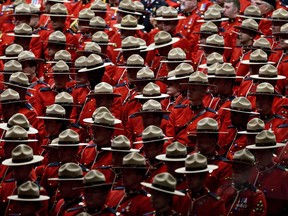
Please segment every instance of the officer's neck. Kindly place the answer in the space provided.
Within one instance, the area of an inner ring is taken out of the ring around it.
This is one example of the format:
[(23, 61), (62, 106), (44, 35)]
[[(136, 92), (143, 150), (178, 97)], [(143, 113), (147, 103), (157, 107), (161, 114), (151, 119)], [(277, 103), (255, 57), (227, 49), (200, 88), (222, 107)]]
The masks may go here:
[(208, 189), (206, 189), (202, 184), (200, 187), (192, 190), (190, 190), (190, 193), (191, 199), (196, 199), (202, 196), (207, 193)]
[(161, 208), (157, 209), (156, 210), (156, 215), (162, 215), (160, 216), (164, 215), (162, 216), (166, 215), (164, 216), (171, 215), (169, 214), (173, 211), (172, 210), (168, 202), (168, 200), (166, 204), (166, 205)]
[(204, 106), (202, 102), (202, 100), (200, 101), (195, 101), (197, 102), (190, 101), (190, 108), (193, 110), (199, 110), (204, 108)]
[(243, 183), (237, 183), (233, 182), (232, 185), (236, 190), (240, 190), (239, 191), (244, 189), (247, 188), (248, 184), (249, 186), (249, 182), (247, 181)]
[(265, 120), (263, 121), (268, 120), (272, 118), (274, 114), (273, 114), (271, 110), (270, 112), (266, 114), (264, 113), (260, 113), (260, 119)]

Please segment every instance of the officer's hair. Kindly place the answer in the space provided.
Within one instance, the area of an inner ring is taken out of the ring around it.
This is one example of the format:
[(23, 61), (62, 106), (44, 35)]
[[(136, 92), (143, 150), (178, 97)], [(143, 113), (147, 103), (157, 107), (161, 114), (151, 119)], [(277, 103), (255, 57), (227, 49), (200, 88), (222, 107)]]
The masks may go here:
[(236, 6), (238, 13), (240, 9), (240, 1), (238, 0), (225, 0), (225, 3), (233, 3), (234, 9)]

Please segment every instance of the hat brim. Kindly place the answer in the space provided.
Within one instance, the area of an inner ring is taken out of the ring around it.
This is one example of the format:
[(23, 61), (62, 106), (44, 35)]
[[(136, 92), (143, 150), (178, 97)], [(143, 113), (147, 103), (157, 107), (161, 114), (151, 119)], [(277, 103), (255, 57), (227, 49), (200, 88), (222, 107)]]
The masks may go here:
[[(187, 76), (179, 77), (174, 76), (170, 77), (167, 77), (166, 79), (167, 83), (169, 81), (173, 81), (185, 79), (189, 79), (189, 78), (188, 74)], [(165, 78), (164, 76), (163, 79)]]
[(199, 23), (214, 22), (220, 22), (227, 21), (230, 19), (228, 18), (221, 18), (219, 19), (212, 20), (208, 20), (202, 19), (196, 21)]
[(273, 64), (277, 64), (274, 62), (269, 62), (271, 61), (265, 62), (252, 62), (249, 60), (243, 60), (239, 62), (243, 63), (241, 64), (254, 65), (260, 65)]
[(106, 58), (104, 59), (108, 58), (108, 56), (102, 53), (97, 52), (93, 51), (80, 50), (76, 50), (76, 54), (81, 55), (86, 54), (90, 55), (88, 54), (96, 54), (100, 56)]
[(185, 167), (179, 168), (175, 170), (176, 173), (187, 174), (194, 174), (199, 173), (208, 172), (218, 169), (218, 166), (216, 165), (207, 165), (207, 168), (199, 170), (187, 171)]
[(130, 11), (128, 11), (120, 9), (117, 7), (111, 7), (110, 9), (114, 10), (118, 12), (118, 11), (121, 12), (134, 15), (143, 15), (141, 13), (134, 11), (136, 12)]
[(106, 128), (116, 130), (125, 130), (123, 128), (117, 127), (114, 125), (115, 126), (110, 126), (98, 124), (92, 123), (87, 123), (90, 124), (90, 125), (95, 127), (99, 127)]
[[(83, 119), (83, 122), (86, 123), (90, 124), (94, 124), (94, 120), (91, 118), (87, 118)], [(122, 121), (119, 119), (115, 119), (114, 121), (114, 125), (120, 124)]]
[(193, 132), (188, 132), (187, 136), (189, 137), (193, 137), (198, 135), (196, 134), (228, 134), (228, 132), (214, 131), (197, 131)]
[(212, 87), (216, 88), (218, 86), (214, 85), (207, 83), (208, 84), (204, 83), (180, 83), (180, 86), (187, 87), (192, 85), (197, 86), (203, 86)]
[[(205, 63), (206, 64), (202, 64), (198, 66), (198, 68), (205, 69), (209, 68), (209, 66)], [(231, 65), (233, 64), (230, 63), (225, 63)], [(222, 63), (218, 62), (221, 64), (224, 64)]]
[(41, 62), (45, 62), (45, 60), (40, 58), (31, 58), (27, 59), (17, 60), (21, 63), (22, 62), (28, 62), (26, 61), (39, 63)]
[[(47, 61), (44, 63), (51, 64), (55, 64), (60, 60), (49, 60), (51, 61)], [(72, 61), (68, 61), (62, 60), (67, 64), (69, 64), (74, 63)], [(67, 73), (69, 73), (68, 71)], [(71, 68), (70, 67), (70, 69), (71, 69)]]
[(241, 26), (234, 26), (234, 28), (238, 29), (252, 32), (258, 34), (262, 35), (263, 33), (259, 31), (249, 28)]
[(98, 184), (86, 186), (72, 188), (72, 190), (89, 189), (87, 188), (96, 188), (103, 187), (100, 189), (106, 189), (112, 186), (114, 184), (112, 183), (101, 183), (103, 184)]
[(74, 17), (72, 15), (64, 14), (44, 14), (45, 16), (54, 17)]
[(243, 131), (237, 131), (238, 134), (245, 135), (256, 135), (260, 133), (262, 131), (257, 132)]
[(166, 114), (170, 114), (171, 112), (170, 111), (160, 110), (146, 110), (148, 111), (142, 110), (144, 111), (140, 111), (133, 114), (135, 116), (142, 116), (144, 114), (151, 113), (155, 114), (153, 113), (158, 114), (164, 114), (162, 115)]
[(50, 198), (49, 196), (41, 195), (37, 198), (19, 198), (18, 195), (13, 195), (6, 197), (10, 200), (16, 201), (31, 202), (37, 202), (49, 200)]
[(242, 161), (236, 161), (230, 160), (226, 159), (228, 160), (223, 160), (223, 162), (231, 164), (240, 165), (251, 166), (255, 166), (255, 163), (250, 163)]
[(90, 144), (86, 143), (82, 143), (74, 144), (76, 143), (72, 144), (74, 143), (68, 144), (70, 143), (64, 144), (54, 143), (56, 144), (52, 143), (54, 144), (49, 144), (49, 146), (54, 147), (71, 147), (86, 146)]
[[(5, 55), (4, 56), (0, 56), (0, 60), (17, 60), (18, 58), (18, 56), (14, 57), (9, 57)], [(3, 71), (2, 71), (0, 72), (5, 72)]]
[(137, 95), (134, 97), (137, 99), (157, 99), (166, 98), (170, 96), (167, 94), (162, 94), (158, 96), (151, 96)]
[(259, 77), (259, 75), (251, 75), (249, 76), (253, 79), (266, 80), (281, 80), (286, 79), (286, 77), (281, 75), (277, 75), (277, 77)]
[[(117, 43), (108, 42), (106, 43), (93, 41), (92, 42), (96, 43), (101, 46), (102, 45), (103, 46), (107, 46), (105, 45), (110, 46), (115, 46), (116, 44)], [(87, 43), (89, 42), (85, 42), (83, 43)]]
[(179, 196), (185, 196), (185, 194), (177, 190), (171, 191), (166, 190), (153, 186), (151, 183), (141, 182), (141, 185), (145, 187), (149, 188), (153, 190), (155, 190), (166, 193)]
[(7, 159), (2, 162), (3, 165), (8, 166), (14, 167), (15, 166), (21, 166), (33, 164), (37, 163), (43, 160), (44, 158), (43, 156), (37, 155), (33, 155), (33, 159), (31, 161), (27, 161), (18, 163), (12, 162), (12, 158)]
[(174, 162), (172, 161), (178, 162), (176, 161), (180, 162), (183, 161), (183, 162), (188, 158), (188, 154), (185, 158), (168, 158), (167, 159), (166, 154), (160, 154), (162, 155), (157, 155), (156, 158), (158, 160), (163, 161), (167, 161), (170, 162), (168, 161)]
[(4, 84), (17, 87), (24, 89), (30, 90), (33, 91), (37, 91), (35, 90), (37, 89), (31, 88), (28, 86), (32, 84), (31, 83), (27, 86), (18, 85), (13, 83), (7, 82), (1, 82)]
[(85, 179), (82, 177), (80, 178), (48, 178), (48, 181), (82, 181)]
[(232, 47), (218, 46), (203, 44), (199, 44), (200, 47), (216, 48), (217, 49), (232, 49)]
[(106, 62), (102, 65), (97, 67), (89, 68), (85, 67), (85, 68), (79, 70), (78, 73), (87, 72), (88, 72), (99, 69), (105, 67), (113, 65), (113, 63), (111, 62), (107, 63), (109, 62)]
[(123, 47), (119, 48), (115, 48), (114, 51), (123, 51), (121, 52), (126, 51), (141, 50), (145, 49), (148, 47), (146, 46), (139, 46), (141, 47), (133, 48), (121, 48)]
[(12, 33), (7, 33), (7, 36), (11, 36), (12, 38), (12, 36), (17, 37), (32, 38), (36, 38), (40, 37), (40, 35), (34, 34), (28, 35), (24, 35)]
[[(38, 130), (30, 126), (28, 130), (26, 130), (27, 132), (27, 134), (37, 134), (38, 132)], [(6, 131), (10, 129), (12, 127), (8, 127), (7, 124), (8, 123), (0, 123), (0, 129), (6, 130)]]
[(37, 142), (38, 140), (37, 139), (33, 139), (21, 140), (10, 140), (12, 139), (7, 140), (4, 138), (5, 139), (0, 139), (1, 142), (10, 143), (24, 143)]
[(164, 138), (152, 140), (144, 141), (142, 140), (138, 141), (132, 143), (134, 144), (139, 144), (152, 143), (162, 141), (166, 141), (174, 138), (172, 137), (164, 137)]
[(141, 52), (147, 51), (151, 51), (156, 49), (168, 46), (173, 44), (179, 41), (181, 39), (177, 37), (173, 37), (171, 41), (170, 42), (158, 45), (155, 44), (155, 42), (149, 45), (145, 50), (141, 50)]
[(133, 69), (143, 69), (141, 68), (145, 67), (145, 65), (139, 66), (130, 66), (124, 65), (120, 65), (116, 67), (121, 68), (123, 68), (130, 69), (128, 68)]
[(267, 96), (280, 97), (280, 98), (283, 97), (282, 95), (274, 92), (275, 93), (260, 93), (254, 92), (256, 93), (249, 93), (248, 96), (262, 96), (260, 95), (265, 96)]
[(258, 146), (255, 144), (246, 146), (247, 149), (252, 150), (260, 150), (267, 149), (271, 149), (283, 147), (287, 144), (281, 143), (276, 143), (276, 145), (270, 146)]
[(171, 21), (182, 20), (186, 18), (187, 17), (181, 16), (176, 16), (178, 17), (171, 18), (157, 17), (154, 19), (157, 21)]
[(184, 59), (186, 60), (175, 60), (177, 61), (169, 60), (162, 60), (159, 62), (166, 63), (181, 63), (188, 62), (192, 62), (192, 60), (188, 60)]
[(248, 19), (250, 18), (256, 20), (265, 20), (265, 18), (261, 17), (257, 17), (242, 15), (235, 15), (238, 17)]
[(57, 117), (47, 116), (37, 116), (38, 119), (48, 120), (52, 120), (65, 121), (71, 121), (71, 119)]
[(220, 108), (222, 109), (234, 112), (236, 112), (248, 114), (255, 115), (260, 115), (258, 114), (260, 113), (251, 111), (249, 112), (247, 111), (237, 110), (229, 108)]
[(114, 97), (121, 97), (121, 94), (109, 93), (91, 93), (86, 96), (87, 97), (95, 97), (99, 96)]
[(25, 103), (28, 101), (26, 100), (17, 100), (13, 101), (10, 101), (6, 102), (4, 101), (0, 102), (2, 105), (6, 104), (10, 104), (21, 103)]
[(134, 152), (138, 152), (141, 150), (137, 149), (134, 149), (132, 148), (128, 150), (114, 149), (113, 149), (110, 147), (102, 147), (104, 148), (100, 148), (105, 151), (118, 152), (122, 152), (126, 153), (124, 152), (129, 153)]
[(113, 26), (118, 29), (127, 30), (141, 30), (145, 28), (145, 26), (137, 24), (137, 26), (135, 27), (125, 27), (120, 25), (122, 24), (114, 24)]
[(218, 79), (242, 79), (245, 77), (243, 76), (231, 76), (233, 77), (229, 76), (223, 76), (213, 75), (213, 78)]

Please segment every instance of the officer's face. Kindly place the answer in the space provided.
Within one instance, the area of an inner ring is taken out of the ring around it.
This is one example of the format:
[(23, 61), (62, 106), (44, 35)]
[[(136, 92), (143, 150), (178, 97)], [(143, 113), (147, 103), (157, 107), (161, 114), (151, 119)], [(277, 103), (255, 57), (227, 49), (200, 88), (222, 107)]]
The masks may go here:
[(173, 199), (173, 195), (172, 195), (162, 192), (155, 190), (151, 190), (151, 202), (152, 206), (156, 211), (158, 210), (167, 208), (168, 206), (171, 207), (170, 204), (171, 200)]
[(78, 22), (78, 26), (80, 31), (83, 32), (87, 32), (89, 29), (85, 27), (89, 26), (89, 21), (82, 21), (82, 20)]
[(110, 141), (114, 131), (113, 129), (106, 128), (102, 127), (92, 126), (93, 139), (95, 143), (97, 143), (99, 145), (104, 145), (108, 143), (110, 142), (108, 141)]
[(267, 3), (263, 2), (265, 1), (259, 0), (251, 0), (251, 4), (256, 6), (259, 7), (260, 10), (262, 15), (267, 13), (268, 7)]
[(244, 31), (240, 31), (239, 34), (239, 41), (240, 41), (242, 45), (246, 45), (249, 41), (253, 39), (253, 37), (248, 34), (246, 34), (248, 33)]
[(58, 135), (60, 130), (62, 126), (62, 121), (60, 121), (49, 119), (45, 119), (44, 122), (46, 133), (52, 135)]
[(15, 26), (19, 25), (20, 24), (25, 23), (29, 25), (30, 21), (30, 16), (22, 15), (24, 16), (21, 15), (19, 16), (15, 16), (15, 18), (14, 22)]
[(29, 26), (33, 27), (31, 28), (36, 28), (38, 26), (40, 18), (39, 20), (39, 16), (32, 16), (30, 20)]
[(66, 88), (66, 84), (69, 80), (69, 75), (67, 74), (68, 75), (64, 74), (54, 74), (53, 77), (55, 84), (56, 88), (60, 89), (64, 89)]
[(236, 126), (240, 126), (241, 127), (244, 129), (246, 128), (249, 118), (249, 114), (237, 112), (232, 111), (230, 112), (231, 114), (231, 121), (232, 125)]
[(237, 12), (237, 8), (235, 8), (232, 2), (230, 3), (226, 3), (225, 1), (224, 6), (223, 15), (226, 17), (230, 18), (234, 18), (236, 16)]
[(108, 189), (106, 190), (102, 188), (102, 190), (99, 186), (99, 188), (88, 188), (84, 190), (84, 195), (86, 206), (89, 208), (93, 208), (98, 209), (102, 207), (106, 202), (109, 191)]
[(164, 141), (159, 141), (161, 142), (155, 142), (144, 144), (143, 147), (145, 155), (148, 160), (154, 160), (156, 156), (162, 153), (162, 149), (163, 147)]
[(191, 191), (196, 191), (202, 188), (204, 184), (207, 173), (197, 173), (193, 174), (188, 174), (186, 175), (186, 179), (188, 186)]
[(185, 166), (185, 162), (183, 161), (166, 161), (165, 163), (167, 168), (167, 172), (168, 172), (175, 177), (180, 175), (182, 174), (175, 173), (176, 168), (177, 169)]
[(187, 95), (190, 101), (202, 101), (206, 93), (207, 88), (206, 86), (202, 86), (190, 85), (188, 88), (188, 93)]
[(28, 216), (35, 215), (41, 208), (42, 207), (41, 202), (29, 202), (13, 201), (13, 212), (11, 212), (13, 216), (13, 213), (17, 215), (18, 214), (22, 216)]
[(172, 81), (168, 83), (167, 86), (167, 94), (169, 94), (171, 96), (178, 96), (180, 93), (180, 88), (176, 80), (176, 82), (174, 81)]
[(280, 22), (272, 21), (272, 33), (279, 32), (280, 32), (280, 30), (281, 26), (285, 24), (287, 22)]
[(28, 76), (29, 80), (30, 82), (32, 77), (33, 79), (36, 74), (36, 65), (34, 63), (27, 61), (29, 62), (23, 62), (22, 65), (23, 72)]
[(198, 152), (204, 155), (207, 155), (215, 152), (215, 147), (218, 141), (218, 136), (216, 135), (209, 135), (204, 133), (202, 134), (198, 133), (197, 135), (196, 142), (196, 148)]
[(13, 175), (16, 181), (23, 182), (25, 182), (29, 180), (30, 178), (31, 173), (33, 166), (34, 165), (26, 165), (22, 166), (17, 166), (13, 167)]
[(274, 97), (273, 96), (257, 95), (256, 98), (256, 104), (257, 110), (260, 114), (264, 114), (265, 115), (270, 113), (272, 109), (272, 105), (274, 100)]
[(61, 195), (61, 198), (68, 198), (72, 199), (77, 198), (80, 194), (80, 190), (71, 190), (71, 188), (77, 188), (82, 186), (82, 181), (77, 180), (79, 181), (72, 180), (74, 181), (59, 181), (58, 186), (59, 191)]
[(232, 79), (223, 79), (215, 78), (217, 79), (212, 79), (215, 81), (212, 83), (218, 87), (215, 89), (215, 93), (221, 95), (227, 95), (231, 94), (233, 88), (234, 82), (234, 80)]
[(261, 66), (262, 68), (263, 64), (257, 64), (255, 65), (249, 65), (250, 74), (254, 75), (259, 73), (259, 70)]
[(147, 113), (143, 115), (142, 118), (144, 128), (145, 128), (151, 125), (159, 126), (161, 125), (162, 115), (163, 114)]
[(252, 166), (247, 165), (243, 165), (233, 164), (232, 167), (232, 180), (236, 185), (243, 184), (249, 181), (250, 178), (252, 173)]
[(178, 23), (178, 21), (164, 21), (163, 24), (163, 30), (169, 32), (169, 33), (173, 33), (174, 29), (175, 30)]
[(140, 184), (140, 183), (143, 179), (143, 173), (141, 171), (133, 169), (122, 169), (122, 177), (121, 175), (123, 186), (127, 189), (137, 188)]
[(52, 22), (52, 26), (54, 30), (62, 30), (64, 28), (66, 19), (65, 17), (50, 17), (50, 18)]
[(192, 11), (196, 6), (197, 8), (197, 0), (182, 0), (180, 1), (181, 5), (180, 6), (181, 10), (185, 11), (183, 12), (188, 12)]
[(273, 149), (260, 149), (258, 150), (253, 150), (252, 152), (255, 157), (256, 163), (258, 165), (266, 166), (271, 164), (272, 163), (273, 155)]
[(49, 43), (47, 48), (48, 52), (48, 56), (50, 57), (54, 57), (55, 53), (62, 49), (61, 47), (56, 44), (54, 44), (50, 43), (50, 45)]
[(164, 47), (158, 48), (158, 51), (161, 56), (168, 56), (169, 51), (172, 49), (172, 45), (168, 45), (170, 46), (166, 46)]
[(288, 47), (288, 43), (287, 43), (284, 41), (288, 39), (287, 35), (286, 38), (283, 34), (283, 37), (282, 35), (280, 39), (279, 39), (281, 47), (285, 49), (287, 49)]
[(5, 155), (5, 159), (10, 158), (11, 158), (11, 154), (14, 148), (18, 146), (20, 143), (5, 143), (4, 146)]
[(163, 23), (165, 22), (161, 21), (156, 21), (156, 25), (159, 30), (162, 31), (163, 29)]
[(126, 154), (127, 156), (127, 152), (112, 152), (112, 164), (115, 166), (121, 166), (122, 164), (123, 158)]
[(110, 109), (113, 103), (114, 99), (113, 97), (105, 96), (99, 96), (101, 95), (97, 96), (96, 100), (96, 104), (98, 108), (99, 107), (103, 106), (107, 108), (108, 109)]
[(78, 147), (59, 147), (58, 152), (58, 154), (60, 162), (61, 162), (65, 163), (74, 161), (76, 157), (78, 151)]

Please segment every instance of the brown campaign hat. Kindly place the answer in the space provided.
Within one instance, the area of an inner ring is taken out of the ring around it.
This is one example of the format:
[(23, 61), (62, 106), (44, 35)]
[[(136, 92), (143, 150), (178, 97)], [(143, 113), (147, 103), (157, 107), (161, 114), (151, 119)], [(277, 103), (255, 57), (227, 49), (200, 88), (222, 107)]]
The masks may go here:
[(57, 3), (52, 6), (51, 6), (49, 14), (45, 14), (48, 16), (53, 17), (72, 17), (72, 15), (70, 15), (69, 16), (68, 11), (65, 5), (61, 3)]
[(170, 71), (170, 75), (167, 79), (167, 81), (180, 80), (184, 79), (188, 79), (190, 76), (194, 71), (194, 70), (191, 64), (185, 63), (180, 63), (175, 69), (175, 70)]
[[(24, 51), (23, 47), (21, 45), (17, 44), (12, 44), (8, 46), (7, 46), (5, 50), (5, 54), (4, 56), (0, 56), (0, 60), (10, 60), (14, 59), (16, 60), (18, 59), (18, 55), (23, 51)], [(22, 71), (22, 70), (23, 69), (19, 70)]]
[(80, 141), (79, 134), (73, 130), (71, 129), (67, 129), (63, 131), (59, 134), (58, 141), (58, 143), (51, 143), (50, 146), (61, 147), (72, 147), (85, 146), (89, 144), (85, 143), (80, 143)]
[(146, 127), (142, 133), (142, 139), (141, 141), (137, 141), (132, 144), (137, 144), (141, 143), (146, 144), (153, 143), (161, 141), (166, 141), (170, 139), (172, 139), (172, 137), (166, 137), (161, 128), (158, 127), (154, 125), (149, 125), (151, 126)]
[(223, 108), (221, 109), (228, 110), (234, 112), (244, 113), (253, 115), (257, 115), (260, 113), (254, 112), (252, 112), (252, 106), (250, 101), (245, 97), (237, 97), (232, 100), (230, 108)]
[(25, 51), (27, 50), (23, 51), (20, 53), (19, 53), (18, 57), (18, 61), (21, 63), (29, 61), (39, 63), (44, 62), (44, 59), (38, 58), (36, 58), (33, 52), (29, 51)]
[(199, 44), (200, 47), (205, 47), (219, 49), (233, 49), (230, 47), (225, 47), (224, 44), (224, 37), (217, 34), (213, 34), (206, 38), (206, 43), (204, 44)]
[(0, 139), (0, 141), (2, 141), (6, 143), (24, 143), (37, 142), (37, 139), (30, 139), (28, 138), (28, 134), (26, 130), (20, 126), (16, 125), (10, 128), (6, 131), (4, 139)]
[(9, 81), (7, 82), (2, 82), (5, 84), (9, 86), (12, 86), (26, 89), (34, 91), (36, 90), (32, 88), (29, 88), (29, 87), (31, 83), (29, 83), (29, 79), (25, 73), (21, 72), (16, 72), (10, 75), (12, 76), (9, 77)]
[(203, 69), (207, 68), (215, 63), (218, 63), (223, 64), (224, 62), (223, 57), (224, 56), (216, 52), (214, 52), (210, 54), (207, 57), (207, 62), (198, 66), (198, 68), (205, 68)]
[(263, 95), (268, 96), (278, 97), (282, 98), (282, 95), (276, 92), (275, 92), (274, 88), (270, 83), (264, 82), (257, 85), (256, 90), (257, 91), (253, 93), (249, 93), (249, 95), (254, 96), (259, 96)]
[(204, 86), (215, 86), (210, 84), (209, 84), (208, 80), (208, 76), (205, 74), (201, 72), (197, 71), (193, 73), (189, 76), (189, 80), (188, 83), (180, 83), (180, 85), (184, 87), (188, 87), (189, 85)]
[(129, 56), (127, 60), (125, 65), (121, 65), (117, 67), (122, 68), (134, 68), (138, 69), (136, 68), (143, 69), (141, 68), (145, 67), (144, 59), (139, 55), (137, 54), (131, 54), (133, 55)]
[(142, 94), (136, 95), (135, 98), (138, 99), (163, 99), (169, 97), (169, 95), (167, 94), (162, 94), (160, 90), (160, 87), (156, 84), (152, 82), (149, 82), (143, 89), (143, 90)]
[(265, 80), (269, 81), (272, 80), (281, 80), (286, 79), (286, 77), (282, 75), (278, 75), (278, 69), (274, 66), (270, 64), (265, 64), (267, 65), (263, 65), (259, 70), (259, 73), (256, 75), (250, 75), (252, 79)]
[(213, 8), (209, 9), (209, 8), (205, 11), (203, 19), (197, 20), (197, 22), (210, 22), (208, 21), (213, 22), (219, 22), (226, 21), (229, 19), (227, 18), (222, 18), (221, 11), (217, 10), (219, 9)]
[(50, 120), (67, 121), (71, 121), (71, 119), (66, 118), (66, 111), (61, 105), (57, 104), (52, 104), (46, 108), (45, 116), (37, 116), (37, 118), (46, 120)]
[(81, 166), (75, 163), (69, 163), (71, 162), (67, 163), (66, 163), (61, 166), (58, 171), (58, 177), (56, 178), (48, 178), (48, 181), (53, 181), (51, 180), (58, 181), (83, 181), (83, 172)]
[(148, 166), (146, 164), (146, 160), (144, 156), (137, 152), (132, 152), (123, 157), (122, 164), (123, 165), (119, 167), (115, 167), (115, 168), (122, 169), (131, 169), (140, 170), (144, 170), (148, 169)]
[(32, 28), (28, 25), (29, 24), (23, 23), (21, 24), (20, 24), (14, 27), (14, 33), (7, 33), (7, 36), (19, 37), (30, 38), (34, 38), (39, 37), (41, 36), (37, 34), (33, 34), (32, 32)]
[(254, 65), (262, 65), (271, 64), (275, 64), (274, 62), (270, 62), (268, 61), (268, 57), (267, 53), (266, 53), (262, 50), (260, 49), (256, 49), (258, 50), (254, 50), (250, 55), (250, 56), (249, 60), (241, 60), (242, 65), (243, 64)]
[(95, 86), (93, 91), (92, 91), (86, 96), (89, 97), (105, 96), (108, 97), (121, 97), (121, 95), (119, 94), (114, 93), (113, 88), (111, 85), (105, 82), (101, 82), (99, 83)]
[(255, 142), (255, 144), (246, 146), (247, 149), (254, 150), (272, 149), (276, 148), (283, 147), (287, 144), (283, 143), (277, 143), (276, 141), (276, 137), (274, 132), (269, 130), (264, 130), (260, 132), (256, 135)]
[(140, 40), (140, 39), (133, 36), (127, 36), (126, 38), (122, 40), (121, 44), (121, 48), (116, 48), (113, 50), (118, 51), (128, 51), (139, 50), (143, 50), (148, 46), (144, 45), (141, 45)]
[(255, 164), (255, 158), (253, 154), (247, 149), (244, 149), (237, 151), (233, 156), (232, 160), (226, 160), (223, 162), (234, 164), (243, 165), (247, 165), (254, 166)]
[(257, 22), (254, 20), (250, 18), (243, 20), (240, 26), (234, 26), (234, 28), (241, 30), (242, 30), (254, 33), (255, 34), (263, 34), (259, 31), (258, 30), (259, 26)]
[(161, 60), (160, 62), (167, 63), (176, 63), (191, 62), (191, 60), (186, 60), (186, 54), (184, 50), (178, 47), (174, 48), (172, 48), (169, 52), (167, 58), (165, 60)]
[(47, 64), (55, 64), (61, 60), (65, 62), (67, 64), (73, 63), (72, 62), (72, 57), (70, 53), (66, 50), (60, 50), (56, 52), (54, 56), (54, 59), (51, 61), (46, 61)]
[(237, 17), (246, 18), (251, 18), (255, 20), (260, 20), (264, 19), (261, 13), (261, 11), (259, 7), (255, 5), (251, 5), (247, 7), (244, 11), (243, 15), (237, 15)]
[(130, 141), (127, 137), (123, 135), (120, 135), (111, 140), (111, 147), (105, 147), (101, 148), (102, 150), (116, 152), (128, 152), (126, 153), (134, 152), (138, 152), (141, 150), (137, 149), (130, 148), (130, 145), (131, 147)]
[(247, 124), (247, 130), (245, 131), (239, 131), (236, 133), (241, 134), (247, 134), (245, 135), (254, 134), (256, 135), (265, 129), (265, 125), (264, 121), (258, 118), (254, 118), (250, 120)]
[[(110, 110), (109, 111), (106, 107), (102, 106), (103, 107), (98, 107), (93, 113), (91, 118), (87, 118), (83, 119), (83, 122), (90, 124), (93, 124), (94, 122), (95, 117), (98, 113), (102, 112), (106, 112), (111, 113)], [(122, 122), (122, 121), (116, 118), (114, 118), (114, 125), (119, 124)]]
[(2, 105), (6, 104), (23, 103), (28, 102), (25, 100), (20, 100), (20, 96), (18, 92), (12, 89), (9, 88), (7, 89), (1, 93), (0, 97), (0, 101)]
[(142, 52), (145, 51), (149, 51), (164, 47), (171, 45), (179, 41), (180, 39), (181, 38), (173, 37), (170, 35), (171, 34), (165, 31), (159, 31), (154, 37), (154, 43), (150, 44), (145, 50), (142, 50)]
[(121, 23), (119, 24), (114, 24), (113, 26), (118, 29), (127, 30), (140, 30), (146, 28), (142, 25), (140, 25), (139, 26), (138, 21), (134, 16), (127, 14), (129, 15), (124, 16), (121, 20)]
[(109, 62), (104, 62), (102, 58), (100, 58), (102, 57), (96, 54), (90, 54), (87, 59), (86, 63), (86, 67), (82, 69), (81, 68), (78, 72), (80, 73), (85, 72), (89, 72), (102, 68), (113, 65), (113, 63)]
[(166, 9), (162, 11), (161, 16), (156, 17), (155, 20), (158, 21), (172, 21), (185, 19), (185, 17), (183, 16), (178, 15), (178, 13), (177, 9), (176, 9), (172, 7), (166, 7), (168, 8), (164, 8)]
[(173, 142), (173, 143), (168, 146), (167, 146), (166, 150), (166, 154), (161, 154), (156, 156), (157, 161), (158, 160), (165, 161), (185, 161), (187, 158), (188, 157), (187, 152), (187, 147), (184, 145), (178, 142)]
[(135, 15), (141, 15), (141, 13), (136, 12), (136, 7), (133, 1), (129, 0), (122, 0), (119, 4), (119, 6), (117, 7), (111, 7), (111, 9), (116, 11), (119, 12)]

